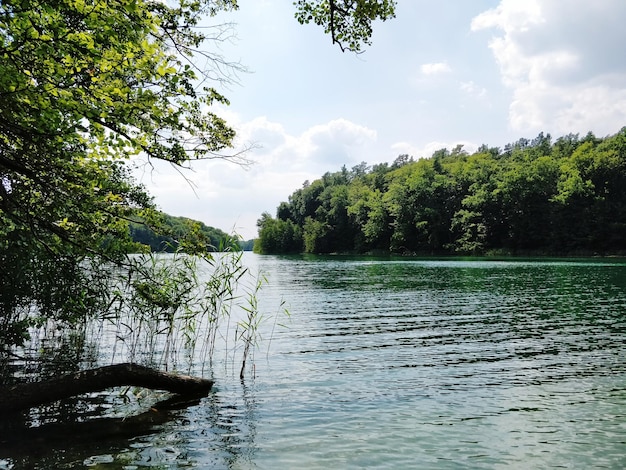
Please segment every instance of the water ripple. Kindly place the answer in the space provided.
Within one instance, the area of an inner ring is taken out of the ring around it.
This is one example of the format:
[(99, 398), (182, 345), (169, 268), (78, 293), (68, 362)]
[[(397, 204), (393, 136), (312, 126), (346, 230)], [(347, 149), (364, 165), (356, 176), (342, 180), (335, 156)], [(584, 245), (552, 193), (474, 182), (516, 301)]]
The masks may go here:
[(283, 294), (293, 315), (293, 324), (273, 337), (273, 351), (266, 376), (258, 378), (259, 415), (264, 432), (257, 437), (254, 462), (260, 468), (300, 466), (306, 468), (421, 468), (426, 467), (449, 468), (549, 467), (586, 468), (591, 466), (621, 468), (626, 462), (626, 428), (623, 410), (626, 403), (626, 350), (624, 343), (626, 300), (626, 268), (622, 265), (579, 263), (366, 262), (355, 260), (296, 261), (277, 258), (262, 258), (263, 269), (269, 271), (275, 291)]

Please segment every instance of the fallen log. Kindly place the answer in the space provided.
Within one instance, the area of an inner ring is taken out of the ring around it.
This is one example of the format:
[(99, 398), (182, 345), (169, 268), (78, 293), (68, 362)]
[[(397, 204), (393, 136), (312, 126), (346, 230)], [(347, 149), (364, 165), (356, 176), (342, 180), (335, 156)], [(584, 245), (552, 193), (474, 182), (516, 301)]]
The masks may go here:
[(112, 387), (125, 386), (134, 386), (167, 391), (179, 394), (205, 394), (209, 392), (213, 384), (212, 380), (164, 372), (140, 365), (128, 363), (123, 363), (78, 372), (39, 382), (17, 384), (0, 388), (0, 412), (20, 411), (25, 409), (81, 394), (99, 391)]

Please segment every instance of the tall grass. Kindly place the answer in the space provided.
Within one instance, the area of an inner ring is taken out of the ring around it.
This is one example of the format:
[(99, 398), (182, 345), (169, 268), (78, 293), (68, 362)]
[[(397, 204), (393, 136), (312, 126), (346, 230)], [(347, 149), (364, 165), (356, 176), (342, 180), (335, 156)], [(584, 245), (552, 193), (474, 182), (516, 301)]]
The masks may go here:
[[(110, 306), (105, 328), (113, 332), (111, 361), (125, 360), (171, 370), (185, 371), (203, 375), (212, 370), (217, 343), (242, 357), (239, 373), (242, 380), (251, 352), (260, 340), (259, 326), (270, 316), (260, 311), (258, 300), (262, 287), (267, 281), (263, 273), (253, 274), (243, 263), (243, 252), (227, 250), (219, 253), (194, 256), (181, 253), (137, 255), (130, 259), (130, 269), (118, 278), (110, 294)], [(232, 344), (230, 338), (234, 331)], [(281, 304), (282, 311), (287, 312)]]

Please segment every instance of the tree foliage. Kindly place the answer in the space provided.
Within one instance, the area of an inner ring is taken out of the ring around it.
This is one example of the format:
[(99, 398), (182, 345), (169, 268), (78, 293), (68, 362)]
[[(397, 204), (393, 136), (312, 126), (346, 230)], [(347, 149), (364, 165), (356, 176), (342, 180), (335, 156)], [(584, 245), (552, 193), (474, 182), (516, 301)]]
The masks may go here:
[(259, 221), (258, 250), (262, 252), (281, 252), (273, 242), (274, 231), (267, 229), (278, 222), (293, 224), (293, 232), (302, 231), (300, 251), (322, 253), (336, 252), (453, 253), (548, 253), (557, 254), (626, 253), (626, 127), (614, 135), (601, 139), (589, 134), (583, 138), (570, 134), (553, 141), (550, 135), (541, 134), (533, 140), (522, 139), (501, 149), (482, 146), (471, 156), (461, 148), (437, 151), (431, 158), (414, 161), (404, 154), (391, 165), (381, 163), (368, 170), (363, 165), (327, 174), (293, 193), (287, 202), (281, 203), (276, 220), (266, 214)]
[(238, 239), (217, 228), (208, 226), (202, 222), (183, 217), (177, 217), (162, 213), (159, 218), (158, 232), (142, 221), (130, 222), (130, 236), (133, 241), (143, 246), (149, 247), (150, 251), (172, 253), (187, 245), (193, 244), (197, 246), (205, 247), (210, 252), (222, 251), (226, 248), (238, 246)]
[(179, 165), (191, 159), (215, 158), (232, 143), (234, 131), (210, 109), (211, 104), (228, 102), (207, 80), (209, 71), (199, 70), (191, 59), (198, 46), (211, 36), (196, 27), (201, 17), (236, 7), (236, 1), (184, 1), (174, 4), (139, 0), (81, 1), (7, 0), (0, 5), (0, 261), (2, 265), (0, 296), (0, 343), (9, 345), (21, 341), (29, 324), (51, 318), (69, 321), (107, 308), (104, 273), (86, 267), (107, 262), (122, 265), (128, 261), (126, 254), (139, 248), (130, 237), (129, 222), (138, 217), (155, 227), (158, 219), (151, 197), (132, 179), (127, 163), (129, 157), (139, 154)]
[(325, 33), (330, 34), (333, 42), (339, 46), (342, 51), (362, 52), (362, 46), (371, 44), (372, 28), (372, 22), (378, 19), (382, 21), (395, 17), (395, 0), (298, 0), (293, 3), (297, 6), (296, 19), (302, 24), (313, 23), (324, 28)]
[(258, 226), (263, 228), (266, 232), (271, 235), (262, 239), (256, 239), (254, 245), (254, 251), (266, 253), (296, 253), (301, 251), (302, 241), (302, 232), (292, 220), (274, 219), (268, 213), (264, 213), (258, 222)]

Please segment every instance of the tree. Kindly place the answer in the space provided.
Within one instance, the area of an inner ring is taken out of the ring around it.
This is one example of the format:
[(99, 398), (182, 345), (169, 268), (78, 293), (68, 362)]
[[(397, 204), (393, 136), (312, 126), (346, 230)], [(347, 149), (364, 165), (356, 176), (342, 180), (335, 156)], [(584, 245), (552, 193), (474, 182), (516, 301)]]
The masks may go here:
[(558, 163), (548, 156), (534, 158), (534, 148), (527, 150), (533, 159), (521, 165), (513, 164), (504, 172), (498, 184), (498, 192), (502, 206), (500, 212), (506, 215), (505, 219), (509, 232), (504, 245), (513, 251), (522, 250), (533, 250), (550, 248), (554, 233), (552, 224), (554, 220), (552, 199), (556, 193), (559, 174)]
[(355, 245), (354, 248), (358, 251), (383, 250), (388, 248), (390, 235), (388, 227), (388, 215), (382, 197), (382, 192), (376, 188), (372, 189), (361, 182), (355, 181), (348, 189), (348, 203), (347, 212), (357, 233), (353, 236)]
[(278, 210), (302, 231), (305, 252), (361, 252), (382, 251), (412, 253), (459, 253), (560, 254), (609, 253), (622, 254), (626, 249), (626, 128), (612, 136), (600, 140), (591, 134), (581, 140), (570, 134), (551, 143), (551, 137), (542, 133), (534, 140), (522, 139), (505, 147), (505, 152), (483, 145), (471, 156), (459, 146), (450, 151), (446, 149), (437, 150), (431, 158), (414, 161), (403, 154), (391, 164), (373, 165), (370, 169), (363, 163), (348, 173), (344, 166), (340, 172), (328, 173), (294, 193)]
[(302, 251), (302, 240), (301, 229), (290, 220), (278, 218), (274, 219), (269, 213), (263, 213), (261, 217), (257, 222), (259, 230), (259, 235), (254, 244), (254, 251), (258, 253), (268, 254), (279, 253), (298, 253)]
[(197, 246), (206, 246), (207, 250), (212, 252), (219, 251), (225, 246), (234, 246), (238, 241), (231, 236), (219, 229), (207, 226), (202, 222), (182, 217), (176, 217), (166, 214), (157, 214), (160, 218), (159, 222), (163, 232), (158, 234), (148, 226), (139, 220), (130, 224), (130, 234), (133, 241), (150, 248), (151, 252), (174, 252), (180, 248), (181, 241), (192, 242)]
[(148, 223), (155, 221), (152, 200), (142, 187), (134, 183), (125, 164), (129, 157), (140, 153), (179, 165), (191, 159), (224, 158), (218, 153), (231, 145), (235, 132), (207, 106), (227, 100), (210, 86), (197, 87), (204, 74), (190, 62), (194, 49), (209, 36), (194, 28), (202, 14), (215, 14), (219, 8), (236, 8), (235, 1), (209, 2), (196, 1), (173, 4), (128, 0), (78, 2), (18, 1), (8, 0), (0, 5), (0, 237), (0, 259), (3, 263), (0, 311), (2, 324), (11, 325), (2, 339), (5, 346), (22, 340), (28, 322), (25, 316), (33, 302), (42, 318), (76, 318), (105, 307), (99, 282), (81, 268), (87, 260), (99, 259), (120, 264), (127, 262), (125, 254), (136, 249), (129, 236), (128, 221), (138, 216)]
[(160, 389), (188, 395), (206, 395), (213, 385), (211, 380), (159, 372), (152, 369), (134, 364), (127, 363), (107, 366), (54, 378), (40, 383), (32, 384), (19, 384), (1, 388), (3, 399), (0, 403), (0, 410), (3, 414), (18, 412), (31, 407), (56, 401), (83, 393), (98, 391), (113, 387), (131, 385), (149, 388)]
[(378, 19), (384, 21), (395, 17), (395, 0), (298, 0), (294, 2), (297, 8), (296, 19), (302, 24), (308, 24), (312, 22), (324, 28), (325, 33), (330, 34), (333, 42), (337, 44), (342, 51), (361, 52), (363, 45), (371, 45), (372, 22)]
[(501, 247), (507, 232), (503, 219), (505, 215), (501, 211), (500, 196), (497, 186), (502, 170), (502, 166), (492, 151), (485, 146), (482, 150), (467, 158), (457, 169), (456, 179), (462, 195), (460, 208), (453, 216), (452, 225), (453, 235), (456, 240), (453, 244), (458, 252), (480, 253), (494, 247)]
[(439, 151), (432, 159), (424, 159), (399, 167), (392, 173), (390, 186), (385, 198), (387, 202), (389, 213), (394, 217), (391, 249), (395, 251), (406, 251), (435, 253), (442, 251), (450, 242), (450, 228), (452, 216), (460, 204), (460, 197), (450, 176), (444, 171), (443, 160), (450, 157)]
[(320, 220), (316, 220), (311, 217), (306, 217), (303, 229), (303, 237), (304, 251), (308, 253), (328, 253), (332, 251), (329, 241), (329, 235), (331, 227), (330, 227), (324, 222)]

